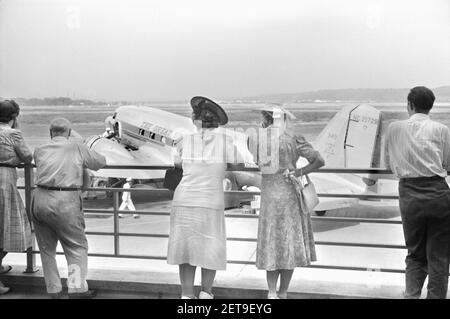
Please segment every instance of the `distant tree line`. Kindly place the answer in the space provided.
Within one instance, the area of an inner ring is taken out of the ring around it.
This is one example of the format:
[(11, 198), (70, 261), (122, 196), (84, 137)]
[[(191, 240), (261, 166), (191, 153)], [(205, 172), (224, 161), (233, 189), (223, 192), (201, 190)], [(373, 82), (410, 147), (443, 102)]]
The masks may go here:
[[(404, 102), (409, 91), (409, 88), (397, 89), (368, 89), (360, 88), (358, 89), (348, 89), (320, 90), (307, 92), (288, 94), (269, 94), (226, 100), (225, 101), (237, 103), (270, 102), (279, 102), (283, 103), (292, 102), (323, 102), (346, 101), (371, 102)], [(48, 97), (44, 98), (13, 98), (19, 105), (36, 106), (78, 105), (122, 105), (133, 104), (133, 102), (127, 101), (116, 101), (112, 102), (98, 101), (94, 101), (87, 99), (73, 99), (66, 97)], [(435, 88), (431, 88), (436, 96), (436, 102), (450, 102), (450, 86), (443, 86)], [(0, 100), (5, 99), (0, 97)]]
[[(244, 102), (251, 101), (260, 101), (297, 102), (311, 102), (322, 101), (326, 102), (341, 101), (377, 102), (402, 102), (406, 100), (406, 97), (409, 91), (409, 88), (397, 89), (345, 89), (325, 90), (288, 94), (279, 94), (261, 95), (239, 99)], [(436, 101), (441, 102), (450, 102), (450, 86), (443, 86), (436, 88), (431, 88), (436, 96)]]
[[(47, 97), (45, 98), (13, 98), (19, 105), (34, 106), (49, 106), (72, 105), (104, 105), (108, 103), (102, 102), (97, 101), (97, 102), (87, 99), (73, 99), (66, 97)], [(6, 98), (0, 98), (0, 100), (4, 100)]]

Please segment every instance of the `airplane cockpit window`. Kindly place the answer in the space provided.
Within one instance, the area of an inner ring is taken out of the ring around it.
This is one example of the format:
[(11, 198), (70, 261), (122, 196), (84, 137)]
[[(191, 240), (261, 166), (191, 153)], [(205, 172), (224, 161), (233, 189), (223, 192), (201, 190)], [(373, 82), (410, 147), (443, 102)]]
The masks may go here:
[(161, 134), (157, 134), (156, 132), (148, 131), (144, 130), (146, 129), (139, 128), (138, 133), (141, 136), (148, 136), (149, 139), (156, 142), (173, 147), (175, 144), (175, 143), (174, 139), (171, 138), (163, 135)]
[(113, 127), (115, 136), (120, 138), (121, 137), (119, 125), (119, 122), (116, 122)]

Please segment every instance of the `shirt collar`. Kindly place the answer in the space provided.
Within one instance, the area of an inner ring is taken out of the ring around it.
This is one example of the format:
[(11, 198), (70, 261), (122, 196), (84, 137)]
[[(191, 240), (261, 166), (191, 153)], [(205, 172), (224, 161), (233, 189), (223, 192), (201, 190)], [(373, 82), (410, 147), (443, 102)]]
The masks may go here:
[(52, 138), (52, 142), (57, 142), (68, 141), (68, 139), (62, 136), (57, 136)]
[(409, 120), (416, 121), (421, 121), (429, 119), (429, 115), (428, 114), (420, 113), (416, 113), (411, 116), (410, 116)]

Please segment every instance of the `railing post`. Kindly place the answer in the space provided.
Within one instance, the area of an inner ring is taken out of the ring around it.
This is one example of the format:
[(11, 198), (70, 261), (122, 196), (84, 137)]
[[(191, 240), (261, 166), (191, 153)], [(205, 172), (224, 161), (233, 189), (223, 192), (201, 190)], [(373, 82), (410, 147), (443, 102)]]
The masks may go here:
[(120, 251), (119, 230), (119, 212), (118, 214), (119, 208), (119, 192), (114, 191), (113, 194), (113, 199), (114, 229), (114, 255), (117, 256), (119, 255)]
[(32, 188), (34, 184), (34, 177), (33, 166), (30, 164), (26, 164), (24, 167), (25, 191), (25, 206), (28, 218), (30, 222), (31, 231), (32, 239), (32, 247), (28, 248), (26, 253), (27, 259), (26, 269), (25, 269), (24, 273), (34, 273), (39, 270), (36, 266), (36, 260), (35, 255), (33, 252), (35, 249), (35, 236), (34, 227), (32, 221), (32, 210), (31, 206), (32, 202)]

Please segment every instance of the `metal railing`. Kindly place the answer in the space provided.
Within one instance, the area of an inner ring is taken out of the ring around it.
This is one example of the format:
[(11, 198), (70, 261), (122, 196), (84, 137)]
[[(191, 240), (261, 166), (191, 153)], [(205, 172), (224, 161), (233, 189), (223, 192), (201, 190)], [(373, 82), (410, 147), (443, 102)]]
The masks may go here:
[[(123, 211), (119, 210), (119, 192), (139, 193), (143, 192), (156, 195), (171, 195), (172, 191), (165, 189), (153, 189), (133, 188), (129, 189), (102, 187), (90, 187), (83, 190), (96, 192), (103, 191), (112, 193), (112, 209), (84, 209), (84, 213), (106, 214), (113, 216), (113, 232), (86, 231), (86, 235), (113, 236), (113, 253), (89, 253), (89, 256), (102, 257), (166, 260), (166, 256), (137, 255), (120, 253), (120, 237), (167, 238), (170, 234), (160, 234), (121, 232), (119, 228), (119, 214), (132, 214), (162, 216), (169, 216), (171, 212), (163, 211)], [(318, 221), (351, 222), (378, 224), (401, 224), (401, 220), (393, 220), (369, 218), (311, 216), (312, 220)], [(404, 245), (366, 243), (334, 241), (315, 241), (315, 245), (374, 248), (393, 249), (406, 249)], [(24, 168), (25, 185), (17, 188), (25, 190), (25, 204), (27, 213), (31, 221), (31, 200), (34, 187), (33, 165), (23, 165), (19, 168)], [(391, 170), (381, 169), (366, 169), (322, 168), (314, 173), (341, 173), (364, 174), (392, 174)], [(367, 194), (318, 193), (318, 197), (349, 198), (372, 199), (398, 199), (397, 195)], [(348, 266), (311, 264), (308, 268), (314, 268), (344, 270), (373, 271), (373, 267)], [(31, 273), (37, 271), (36, 266), (35, 255), (40, 252), (34, 246), (26, 251), (27, 260), (25, 273)], [(164, 170), (172, 166), (125, 166), (111, 165), (103, 168), (107, 169), (131, 169), (154, 170)], [(259, 216), (252, 214), (225, 213), (226, 218), (258, 218)], [(227, 241), (250, 242), (256, 242), (258, 238), (236, 237), (227, 237)], [(243, 260), (228, 260), (227, 263), (248, 265), (255, 264), (255, 261)], [(239, 191), (226, 191), (225, 193), (234, 194), (259, 195), (261, 192)], [(404, 273), (404, 269), (377, 268), (376, 271), (385, 272)], [(238, 171), (259, 171), (254, 168), (243, 168)], [(33, 237), (33, 246), (35, 241)]]

